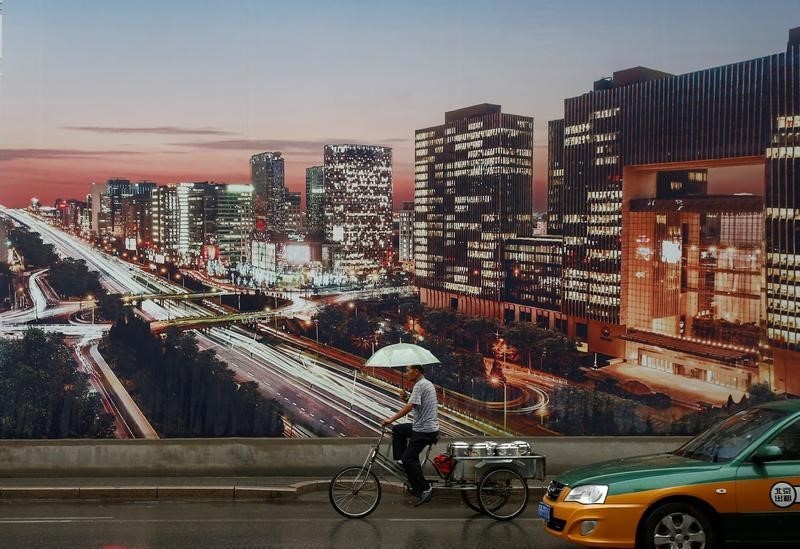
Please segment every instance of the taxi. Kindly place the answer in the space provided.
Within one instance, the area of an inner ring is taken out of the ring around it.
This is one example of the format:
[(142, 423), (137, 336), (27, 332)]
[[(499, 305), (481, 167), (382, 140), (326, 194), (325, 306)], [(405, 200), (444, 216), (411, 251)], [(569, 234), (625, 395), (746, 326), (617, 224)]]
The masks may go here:
[(590, 547), (701, 549), (719, 547), (726, 543), (741, 542), (761, 546), (769, 542), (800, 542), (800, 400), (784, 400), (756, 406), (730, 416), (671, 453), (619, 459), (587, 466), (564, 473), (550, 483), (538, 510), (547, 532), (560, 538)]

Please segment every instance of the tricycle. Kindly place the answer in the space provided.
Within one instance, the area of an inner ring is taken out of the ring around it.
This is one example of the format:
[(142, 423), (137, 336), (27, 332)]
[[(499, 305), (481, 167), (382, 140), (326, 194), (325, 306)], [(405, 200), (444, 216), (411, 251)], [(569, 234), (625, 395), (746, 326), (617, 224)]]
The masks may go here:
[[(531, 453), (529, 443), (519, 441), (500, 444), (489, 442), (468, 444), (463, 442), (449, 443), (447, 453), (438, 456), (432, 461), (429, 457), (434, 444), (428, 445), (423, 464), (432, 463), (440, 478), (427, 479), (436, 490), (446, 489), (460, 491), (463, 501), (470, 509), (487, 515), (497, 520), (511, 520), (524, 511), (529, 500), (528, 479), (544, 480), (545, 474), (545, 457)], [(381, 449), (386, 436), (392, 430), (384, 428), (362, 465), (344, 467), (331, 480), (329, 488), (329, 499), (335, 510), (346, 518), (364, 518), (377, 508), (381, 498), (381, 483), (379, 476), (388, 475), (408, 486), (408, 479), (403, 467), (391, 459)]]

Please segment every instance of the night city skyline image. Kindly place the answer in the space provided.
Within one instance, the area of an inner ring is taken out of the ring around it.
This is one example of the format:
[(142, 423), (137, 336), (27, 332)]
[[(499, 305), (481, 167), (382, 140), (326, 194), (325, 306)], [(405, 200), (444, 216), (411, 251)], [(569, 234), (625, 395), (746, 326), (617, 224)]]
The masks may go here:
[(531, 1), (406, 3), (126, 2), (7, 1), (0, 8), (0, 439), (78, 438), (163, 439), (227, 437), (334, 438), (378, 436), (382, 420), (402, 408), (411, 385), (402, 366), (375, 359), (391, 344), (425, 349), (435, 357), (423, 374), (436, 388), (441, 436), (458, 438), (581, 435), (695, 435), (719, 419), (751, 405), (800, 396), (800, 11), (796, 2), (775, 0), (652, 3)]

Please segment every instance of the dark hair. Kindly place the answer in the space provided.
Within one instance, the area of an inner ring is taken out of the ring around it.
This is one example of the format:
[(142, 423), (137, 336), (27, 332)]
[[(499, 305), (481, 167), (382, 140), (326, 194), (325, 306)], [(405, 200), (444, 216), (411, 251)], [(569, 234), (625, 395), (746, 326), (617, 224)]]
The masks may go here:
[(411, 364), (413, 365), (409, 365), (408, 368), (412, 368), (417, 370), (421, 373), (424, 374), (424, 368), (422, 365), (416, 364)]

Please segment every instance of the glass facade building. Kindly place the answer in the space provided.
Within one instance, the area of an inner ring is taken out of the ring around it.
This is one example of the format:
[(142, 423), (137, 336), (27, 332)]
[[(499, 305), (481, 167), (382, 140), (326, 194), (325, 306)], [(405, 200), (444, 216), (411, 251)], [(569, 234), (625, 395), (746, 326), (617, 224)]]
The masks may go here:
[[(549, 321), (537, 320), (530, 311), (541, 309), (552, 311), (561, 311), (561, 279), (562, 273), (561, 262), (564, 255), (564, 240), (558, 235), (542, 235), (523, 238), (513, 238), (503, 243), (503, 259), (506, 276), (505, 300), (510, 303), (518, 304), (533, 308), (521, 312), (518, 317), (504, 319), (510, 321), (518, 320), (537, 323), (544, 328), (554, 327)], [(540, 315), (539, 319), (547, 319), (548, 315)]]
[(213, 220), (212, 234), (206, 237), (216, 245), (219, 260), (223, 269), (242, 262), (246, 259), (247, 251), (247, 238), (253, 226), (252, 204), (253, 186), (244, 184), (215, 184), (212, 211), (207, 213), (207, 217)]
[(414, 252), (414, 224), (415, 210), (413, 201), (408, 201), (403, 203), (403, 207), (398, 213), (398, 260), (402, 265), (404, 269), (413, 270)]
[(286, 195), (284, 160), (279, 152), (264, 152), (251, 157), (250, 161), (251, 173), (251, 182), (254, 189), (253, 202), (253, 210), (255, 218), (255, 230), (260, 233), (285, 233), (286, 225), (285, 193)]
[(324, 233), (324, 199), (325, 195), (324, 180), (324, 166), (315, 166), (306, 169), (306, 230), (308, 234), (318, 237)]
[(338, 244), (336, 264), (341, 268), (374, 269), (385, 263), (391, 246), (392, 218), (392, 152), (390, 148), (369, 145), (333, 144), (324, 146), (324, 154), (325, 240)]
[(532, 231), (532, 203), (533, 117), (502, 113), (499, 105), (481, 104), (445, 113), (445, 124), (415, 131), (415, 227), (414, 250), (416, 282), (423, 302), (432, 306), (453, 308), (472, 313), (499, 317), (505, 281), (501, 253), (502, 241), (519, 236), (529, 236)]
[[(620, 356), (619, 334), (629, 325), (639, 323), (624, 286), (637, 251), (624, 247), (630, 244), (628, 209), (633, 200), (662, 198), (669, 189), (679, 197), (703, 192), (703, 170), (720, 166), (764, 165), (764, 228), (766, 283), (766, 343), (761, 359), (773, 386), (800, 394), (800, 375), (794, 375), (795, 387), (788, 386), (787, 370), (800, 360), (800, 213), (800, 125), (800, 29), (793, 29), (785, 52), (747, 61), (676, 76), (641, 67), (615, 72), (613, 78), (596, 81), (593, 91), (565, 100), (563, 151), (562, 231), (565, 243), (563, 311), (573, 319), (576, 334), (583, 329), (595, 351)], [(600, 331), (611, 336), (594, 338)], [(658, 172), (672, 172), (666, 178)]]

